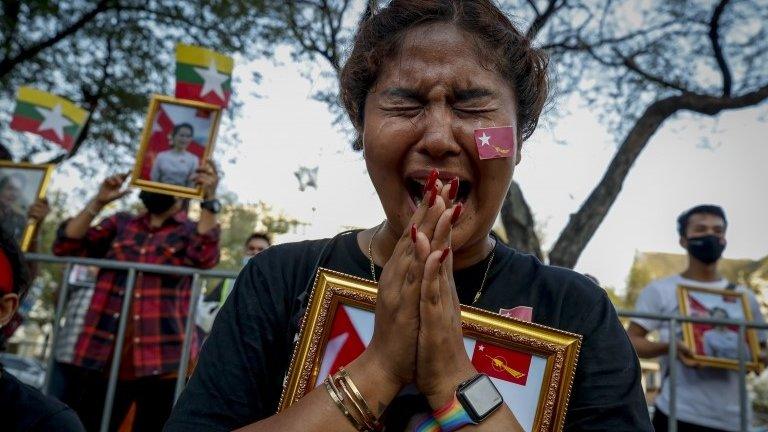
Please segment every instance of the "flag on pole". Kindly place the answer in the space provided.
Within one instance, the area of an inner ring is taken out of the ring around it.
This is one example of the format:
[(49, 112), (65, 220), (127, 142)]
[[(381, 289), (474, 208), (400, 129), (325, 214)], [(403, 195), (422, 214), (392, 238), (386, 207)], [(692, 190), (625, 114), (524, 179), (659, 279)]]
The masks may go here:
[(87, 119), (88, 112), (68, 100), (53, 94), (30, 87), (19, 87), (17, 95), (16, 105), (10, 125), (11, 129), (19, 131), (35, 133), (67, 150), (71, 150)]
[(176, 48), (176, 87), (175, 94), (177, 98), (201, 101), (227, 108), (231, 93), (231, 77), (234, 64), (233, 58), (203, 47), (182, 44), (178, 44)]

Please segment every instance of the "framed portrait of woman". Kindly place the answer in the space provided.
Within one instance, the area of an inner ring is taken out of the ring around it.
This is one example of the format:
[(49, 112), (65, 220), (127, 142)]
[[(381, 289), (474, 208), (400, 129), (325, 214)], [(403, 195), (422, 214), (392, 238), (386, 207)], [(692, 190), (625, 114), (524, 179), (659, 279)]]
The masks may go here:
[[(687, 323), (682, 324), (684, 345), (692, 352), (695, 361), (701, 365), (729, 369), (739, 369), (739, 339), (738, 326), (703, 323)], [(749, 321), (753, 319), (747, 294), (733, 289), (720, 290), (685, 286), (680, 285), (678, 289), (679, 310), (682, 316)], [(747, 369), (758, 372), (762, 369), (759, 360), (760, 350), (757, 331), (753, 329), (746, 329), (742, 353)]]
[[(462, 305), (461, 311), (465, 350), (477, 371), (488, 375), (517, 419), (526, 431), (562, 431), (582, 337), (574, 334), (488, 312), (484, 310)], [(282, 393), (279, 410), (283, 410), (322, 383), (327, 376), (333, 374), (359, 356), (370, 342), (373, 332), (377, 283), (321, 268), (317, 274), (314, 287), (302, 325)], [(383, 416), (394, 416), (405, 422), (423, 413), (412, 410), (420, 404), (411, 402), (420, 396), (415, 387), (405, 387)], [(398, 399), (407, 401), (399, 404)]]
[(8, 161), (0, 161), (0, 229), (10, 233), (18, 243), (23, 251), (27, 251), (36, 228), (34, 220), (28, 218), (29, 207), (39, 198), (44, 198), (53, 170), (53, 165), (47, 164), (16, 163)]
[(153, 95), (150, 102), (143, 132), (132, 174), (131, 184), (145, 190), (175, 195), (180, 197), (202, 199), (203, 190), (195, 185), (193, 176), (198, 168), (212, 154), (217, 134), (222, 109), (216, 105), (159, 95)]

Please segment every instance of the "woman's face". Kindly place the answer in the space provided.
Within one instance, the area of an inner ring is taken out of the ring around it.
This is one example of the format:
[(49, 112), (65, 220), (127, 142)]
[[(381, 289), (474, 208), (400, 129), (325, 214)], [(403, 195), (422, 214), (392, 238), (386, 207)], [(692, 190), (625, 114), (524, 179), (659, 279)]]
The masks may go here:
[(19, 200), (21, 192), (21, 185), (19, 181), (11, 176), (0, 191), (0, 204), (6, 206), (10, 206), (14, 204)]
[(177, 130), (173, 137), (173, 147), (177, 149), (186, 149), (191, 142), (193, 137), (193, 133), (191, 129), (187, 127), (182, 127)]
[(364, 153), (368, 171), (382, 203), (390, 226), (399, 233), (403, 231), (422, 196), (421, 187), (432, 168), (437, 168), (444, 183), (457, 176), (460, 180), (459, 199), (464, 201), (464, 209), (452, 232), (452, 243), (455, 251), (485, 239), (495, 221), (512, 178), (514, 167), (519, 160), (519, 153), (507, 158), (479, 160), (473, 132), (477, 128), (513, 126), (517, 132), (515, 95), (499, 74), (490, 68), (491, 59), (479, 59), (474, 43), (453, 25), (440, 23), (417, 27), (406, 34), (396, 57), (385, 61), (377, 81), (366, 99), (363, 132)]

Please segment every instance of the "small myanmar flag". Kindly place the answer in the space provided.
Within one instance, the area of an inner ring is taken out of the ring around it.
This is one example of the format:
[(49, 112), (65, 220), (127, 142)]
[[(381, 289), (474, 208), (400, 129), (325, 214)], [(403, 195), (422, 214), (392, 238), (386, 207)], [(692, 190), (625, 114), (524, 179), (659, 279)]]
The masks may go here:
[(231, 77), (234, 64), (233, 58), (203, 47), (182, 44), (178, 44), (176, 50), (176, 87), (175, 94), (177, 98), (201, 101), (227, 108), (231, 93)]
[(10, 126), (13, 130), (35, 133), (53, 142), (67, 150), (71, 150), (87, 119), (88, 112), (68, 100), (53, 94), (30, 87), (25, 86), (18, 89), (16, 105)]

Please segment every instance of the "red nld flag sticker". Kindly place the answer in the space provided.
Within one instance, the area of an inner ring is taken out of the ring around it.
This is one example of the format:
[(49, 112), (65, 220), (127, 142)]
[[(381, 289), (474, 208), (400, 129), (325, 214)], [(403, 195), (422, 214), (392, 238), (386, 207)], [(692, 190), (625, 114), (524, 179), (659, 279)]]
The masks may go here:
[(477, 342), (475, 346), (471, 361), (478, 372), (487, 374), (489, 376), (509, 382), (525, 386), (527, 382), (528, 375), (532, 359), (532, 355), (480, 342)]
[(475, 141), (480, 159), (506, 158), (514, 156), (516, 151), (516, 137), (514, 128), (510, 126), (505, 127), (495, 127), (475, 129), (474, 134)]

